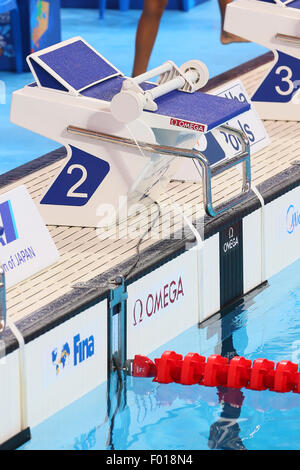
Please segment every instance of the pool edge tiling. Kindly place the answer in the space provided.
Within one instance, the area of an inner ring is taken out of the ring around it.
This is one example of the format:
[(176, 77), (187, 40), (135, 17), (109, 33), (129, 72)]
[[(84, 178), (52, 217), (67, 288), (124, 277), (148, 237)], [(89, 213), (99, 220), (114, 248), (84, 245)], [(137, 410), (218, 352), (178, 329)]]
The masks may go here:
[[(198, 223), (204, 230), (202, 243), (196, 243), (194, 233), (187, 231), (184, 238), (164, 240), (146, 244), (136, 268), (125, 281), (125, 292), (128, 297), (126, 304), (126, 356), (130, 359), (135, 354), (147, 354), (188, 328), (209, 318), (231, 302), (247, 293), (299, 258), (300, 228), (297, 215), (300, 211), (300, 166), (299, 162), (300, 142), (297, 133), (289, 137), (290, 146), (282, 153), (280, 143), (275, 166), (273, 150), (265, 149), (253, 158), (254, 182), (264, 201), (263, 207), (253, 191), (245, 201), (223, 215), (212, 219), (206, 216)], [(136, 240), (129, 249), (113, 243), (106, 256), (107, 264), (97, 270), (89, 264), (93, 257), (88, 256), (85, 269), (92, 271), (80, 280), (84, 251), (76, 268), (80, 277), (70, 276), (73, 280), (65, 291), (56, 290), (55, 283), (58, 267), (52, 277), (54, 291), (48, 290), (51, 283), (51, 269), (36, 276), (29, 282), (11, 289), (8, 294), (8, 320), (15, 323), (25, 342), (25, 346), (20, 345), (9, 325), (3, 337), (6, 352), (0, 372), (3, 383), (7, 383), (7, 387), (1, 391), (1, 399), (6, 404), (0, 432), (0, 443), (14, 447), (12, 437), (23, 435), (28, 439), (28, 430), (106, 381), (109, 343), (107, 336), (111, 296), (117, 287), (112, 280), (126, 272), (136, 261)], [(0, 180), (1, 192), (37, 177), (45, 181), (64, 156), (64, 151), (60, 150), (10, 173), (8, 182), (4, 174)], [(72, 246), (75, 259), (80, 245), (93, 247), (89, 230), (82, 229), (84, 237), (80, 239), (80, 228), (67, 228), (50, 227), (50, 232), (60, 247), (71, 246), (66, 263), (72, 260)], [(178, 198), (199, 197), (197, 185), (173, 182), (169, 193), (179, 193)], [(261, 69), (271, 56), (267, 56), (239, 69), (239, 77), (247, 76), (252, 84), (256, 82), (256, 68)], [(299, 130), (299, 123), (267, 122), (267, 126), (279, 140), (290, 129)], [(42, 288), (47, 299), (31, 305), (29, 298)], [(225, 74), (225, 81), (230, 81), (234, 75)], [(222, 192), (229, 192), (220, 180)], [(40, 190), (36, 189), (33, 198), (38, 197)], [(26, 313), (22, 316), (22, 299)], [(115, 255), (109, 254), (115, 245)], [(66, 272), (61, 264), (62, 276)]]

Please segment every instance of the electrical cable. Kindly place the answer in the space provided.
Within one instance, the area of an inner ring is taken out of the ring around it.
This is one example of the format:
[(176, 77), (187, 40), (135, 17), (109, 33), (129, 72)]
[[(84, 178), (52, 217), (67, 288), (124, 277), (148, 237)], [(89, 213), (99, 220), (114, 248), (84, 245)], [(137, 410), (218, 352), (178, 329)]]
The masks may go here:
[[(146, 197), (150, 199), (157, 206), (158, 210), (157, 215), (152, 224), (151, 224), (140, 238), (136, 246), (137, 258), (135, 262), (124, 276), (125, 281), (134, 270), (137, 266), (140, 260), (140, 247), (145, 237), (152, 229), (159, 218), (161, 214), (161, 209), (159, 203), (151, 198), (148, 194), (144, 194), (144, 197)], [(144, 153), (137, 140), (128, 125), (126, 127), (132, 139), (135, 143), (137, 147), (143, 158), (147, 158)]]
[(146, 195), (146, 197), (150, 198), (157, 207), (158, 208), (157, 215), (154, 220), (152, 224), (151, 224), (140, 238), (136, 246), (137, 258), (135, 262), (124, 276), (125, 281), (134, 270), (137, 266), (140, 260), (140, 247), (143, 241), (145, 236), (150, 232), (159, 218), (161, 214), (161, 211), (159, 203), (151, 198), (149, 197), (151, 196)]

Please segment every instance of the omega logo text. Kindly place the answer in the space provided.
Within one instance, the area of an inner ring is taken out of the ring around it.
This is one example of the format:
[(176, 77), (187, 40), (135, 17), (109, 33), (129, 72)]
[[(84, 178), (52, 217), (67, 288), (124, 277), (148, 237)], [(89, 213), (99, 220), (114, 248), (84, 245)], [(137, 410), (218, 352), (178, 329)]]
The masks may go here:
[(286, 215), (286, 228), (288, 233), (291, 234), (295, 231), (296, 228), (300, 227), (300, 212), (298, 212), (295, 208), (293, 204), (291, 204), (288, 209)]
[(178, 281), (172, 280), (171, 282), (164, 285), (158, 290), (155, 292), (149, 292), (143, 299), (139, 298), (135, 302), (133, 310), (133, 325), (135, 326), (143, 321), (144, 318), (151, 317), (155, 314), (180, 300), (184, 295), (183, 285), (182, 280), (180, 275)]

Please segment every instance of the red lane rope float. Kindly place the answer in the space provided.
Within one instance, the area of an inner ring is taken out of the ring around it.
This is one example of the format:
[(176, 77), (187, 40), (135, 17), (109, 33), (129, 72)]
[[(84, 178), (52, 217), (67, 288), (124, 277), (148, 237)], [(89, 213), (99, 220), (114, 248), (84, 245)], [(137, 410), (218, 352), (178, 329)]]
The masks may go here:
[(229, 362), (228, 358), (218, 355), (211, 355), (207, 358), (196, 353), (188, 353), (185, 357), (173, 351), (165, 351), (160, 358), (154, 359), (154, 362), (145, 356), (135, 355), (132, 365), (132, 375), (136, 377), (154, 377), (153, 381), (166, 384), (173, 382), (179, 383), (183, 385), (190, 385), (197, 384), (211, 387), (220, 386), (231, 388), (243, 388), (255, 390), (268, 390), (283, 393), (289, 392), (300, 393), (300, 371), (298, 371), (298, 365), (287, 360), (283, 360), (277, 363), (275, 368), (275, 362), (263, 358), (252, 361), (239, 356), (234, 356)]

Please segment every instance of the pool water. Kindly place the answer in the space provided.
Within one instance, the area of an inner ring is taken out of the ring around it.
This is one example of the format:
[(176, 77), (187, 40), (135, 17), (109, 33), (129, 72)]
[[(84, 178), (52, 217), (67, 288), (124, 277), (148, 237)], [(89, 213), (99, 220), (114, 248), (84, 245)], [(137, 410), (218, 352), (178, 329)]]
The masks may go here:
[[(147, 378), (128, 377), (121, 387), (116, 375), (112, 388), (111, 400), (107, 408), (105, 384), (50, 418), (32, 430), (32, 439), (20, 449), (103, 450), (207, 450), (211, 449), (258, 450), (298, 450), (300, 446), (300, 395), (292, 393), (283, 394), (267, 391), (238, 390), (219, 387), (185, 386), (178, 384), (158, 384)], [(189, 352), (196, 352), (207, 357), (215, 353), (229, 356), (240, 355), (252, 360), (263, 357), (278, 362), (285, 359), (300, 363), (300, 264), (299, 260), (269, 280), (268, 284), (249, 295), (232, 310), (214, 316), (200, 327), (191, 328), (151, 354), (151, 358), (160, 357), (165, 350), (172, 350), (184, 355)]]

